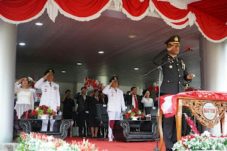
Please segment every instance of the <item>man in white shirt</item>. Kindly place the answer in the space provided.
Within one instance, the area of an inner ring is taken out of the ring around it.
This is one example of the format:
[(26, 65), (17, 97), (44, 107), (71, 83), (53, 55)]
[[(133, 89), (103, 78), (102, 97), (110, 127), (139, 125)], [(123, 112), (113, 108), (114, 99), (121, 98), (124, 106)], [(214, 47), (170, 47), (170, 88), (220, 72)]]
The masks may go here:
[(122, 118), (121, 114), (122, 110), (124, 112), (126, 109), (123, 93), (123, 91), (118, 88), (119, 85), (118, 80), (116, 76), (115, 76), (111, 78), (110, 83), (110, 84), (106, 86), (103, 90), (103, 93), (107, 95), (108, 96), (108, 100), (107, 109), (109, 120), (108, 135), (109, 141), (113, 141), (113, 137), (112, 130), (114, 125), (114, 121), (117, 120), (121, 120)]
[[(54, 80), (54, 70), (50, 69), (45, 72), (44, 77), (43, 77), (34, 84), (35, 88), (40, 89), (41, 89), (42, 93), (39, 106), (44, 105), (49, 107), (56, 112), (60, 109), (60, 97), (59, 86), (57, 83), (53, 82)], [(42, 123), (42, 127), (41, 131), (47, 131), (48, 120), (43, 120)], [(50, 120), (50, 131), (53, 131), (53, 123), (54, 125), (55, 120)]]

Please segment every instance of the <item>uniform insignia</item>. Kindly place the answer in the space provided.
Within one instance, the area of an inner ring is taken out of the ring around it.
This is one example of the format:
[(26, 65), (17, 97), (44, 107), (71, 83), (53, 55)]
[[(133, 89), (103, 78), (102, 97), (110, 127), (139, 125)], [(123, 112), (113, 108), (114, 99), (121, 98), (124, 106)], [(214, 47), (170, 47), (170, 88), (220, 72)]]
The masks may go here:
[(169, 65), (169, 68), (172, 69), (174, 67), (171, 65)]
[(183, 60), (181, 60), (182, 68), (184, 71), (185, 69), (185, 64)]

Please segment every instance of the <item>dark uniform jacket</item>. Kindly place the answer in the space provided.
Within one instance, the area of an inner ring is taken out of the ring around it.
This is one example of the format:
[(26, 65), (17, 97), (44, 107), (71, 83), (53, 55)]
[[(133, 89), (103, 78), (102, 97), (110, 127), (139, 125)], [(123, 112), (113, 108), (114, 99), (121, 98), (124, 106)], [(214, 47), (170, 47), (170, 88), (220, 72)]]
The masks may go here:
[(160, 92), (163, 94), (176, 94), (176, 93), (184, 91), (184, 88), (186, 84), (190, 82), (191, 81), (186, 79), (188, 78), (186, 78), (188, 74), (186, 67), (182, 58), (177, 58), (179, 57), (174, 58), (169, 55), (168, 56), (167, 50), (164, 50), (155, 57), (154, 57), (153, 61), (155, 65), (162, 66), (163, 80), (161, 85)]

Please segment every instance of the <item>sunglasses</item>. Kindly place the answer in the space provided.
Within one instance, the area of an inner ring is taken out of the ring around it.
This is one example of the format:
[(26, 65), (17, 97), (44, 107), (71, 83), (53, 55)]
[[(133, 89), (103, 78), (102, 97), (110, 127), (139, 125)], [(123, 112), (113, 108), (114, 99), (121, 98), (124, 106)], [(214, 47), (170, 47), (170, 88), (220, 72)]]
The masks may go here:
[(180, 44), (178, 43), (171, 43), (173, 44), (169, 43), (168, 46), (169, 47), (180, 47)]

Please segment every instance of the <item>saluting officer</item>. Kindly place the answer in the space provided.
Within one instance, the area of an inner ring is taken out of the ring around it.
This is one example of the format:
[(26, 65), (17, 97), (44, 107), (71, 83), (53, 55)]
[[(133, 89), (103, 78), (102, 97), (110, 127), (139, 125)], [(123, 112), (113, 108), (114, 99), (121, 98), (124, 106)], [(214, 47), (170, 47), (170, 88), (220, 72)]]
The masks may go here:
[[(35, 88), (40, 89), (41, 89), (42, 93), (39, 106), (44, 105), (49, 107), (56, 112), (60, 109), (60, 97), (59, 86), (57, 83), (53, 82), (54, 80), (54, 71), (53, 69), (49, 69), (44, 73), (44, 77), (43, 77), (34, 84)], [(43, 120), (42, 125), (42, 131), (47, 131), (47, 121), (45, 120)], [(51, 120), (50, 123), (50, 131), (53, 131), (53, 125), (55, 121), (56, 120)]]
[(110, 84), (106, 86), (103, 90), (103, 93), (107, 95), (108, 96), (108, 100), (107, 109), (109, 121), (108, 131), (108, 135), (109, 141), (113, 141), (113, 138), (112, 129), (114, 125), (114, 121), (117, 120), (121, 120), (122, 116), (121, 115), (122, 110), (124, 112), (126, 109), (123, 93), (124, 92), (117, 87), (119, 87), (118, 78), (115, 76), (113, 76), (110, 81)]
[[(177, 35), (175, 35), (171, 37), (165, 42), (166, 46), (166, 49), (161, 52), (155, 57), (154, 58), (153, 63), (159, 66), (161, 65), (162, 67), (163, 79), (160, 90), (161, 95), (170, 94), (176, 94), (183, 91), (184, 89), (185, 84), (190, 82), (193, 78), (195, 74), (189, 74), (187, 71), (186, 66), (182, 58), (178, 57), (178, 55), (180, 51), (180, 37)], [(176, 141), (176, 132), (175, 117), (173, 117), (167, 118), (163, 117), (163, 129), (164, 139), (167, 151), (172, 150), (173, 145)]]

